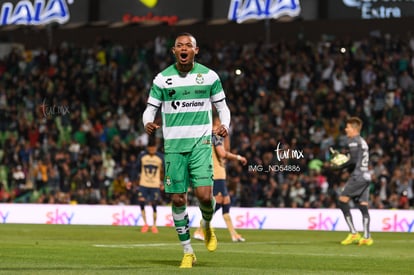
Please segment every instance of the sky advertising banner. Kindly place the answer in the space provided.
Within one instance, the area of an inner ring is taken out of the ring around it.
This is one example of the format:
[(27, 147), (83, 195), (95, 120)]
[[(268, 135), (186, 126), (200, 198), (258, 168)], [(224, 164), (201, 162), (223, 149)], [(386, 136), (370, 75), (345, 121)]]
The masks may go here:
[[(143, 222), (139, 206), (112, 205), (70, 205), (48, 204), (0, 204), (0, 223), (35, 224), (58, 224), (91, 225), (134, 226), (142, 226)], [(240, 229), (281, 230), (309, 230), (332, 231), (344, 231), (348, 230), (341, 211), (337, 209), (312, 209), (278, 208), (247, 208), (233, 207), (230, 212), (235, 228)], [(371, 232), (414, 232), (414, 210), (383, 210), (371, 209), (370, 213), (371, 217)], [(171, 208), (167, 206), (158, 206), (157, 211), (157, 225), (171, 227), (173, 223)], [(201, 218), (199, 207), (192, 206), (188, 208), (191, 227), (197, 227)], [(359, 210), (353, 208), (354, 222), (357, 230), (362, 230), (362, 217)], [(217, 228), (225, 228), (226, 226), (220, 211), (214, 217), (212, 224)], [(152, 208), (147, 206), (146, 211), (147, 216), (152, 217)]]

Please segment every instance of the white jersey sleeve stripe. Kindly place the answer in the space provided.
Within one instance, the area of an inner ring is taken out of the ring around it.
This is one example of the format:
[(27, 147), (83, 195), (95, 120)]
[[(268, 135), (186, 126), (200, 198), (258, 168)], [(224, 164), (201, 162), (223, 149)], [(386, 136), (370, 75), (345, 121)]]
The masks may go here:
[(217, 102), (222, 100), (225, 99), (225, 95), (224, 91), (220, 91), (220, 92), (212, 96), (211, 97), (211, 101), (213, 102)]
[(148, 104), (150, 104), (156, 107), (162, 106), (161, 105), (162, 102), (159, 100), (155, 98), (150, 96), (148, 99)]

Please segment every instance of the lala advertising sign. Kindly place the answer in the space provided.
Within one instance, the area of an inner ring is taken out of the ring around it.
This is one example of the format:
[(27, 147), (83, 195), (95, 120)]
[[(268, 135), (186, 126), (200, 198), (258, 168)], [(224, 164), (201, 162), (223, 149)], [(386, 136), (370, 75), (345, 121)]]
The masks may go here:
[(70, 18), (70, 14), (68, 5), (73, 4), (74, 0), (37, 0), (33, 1), (23, 0), (14, 4), (10, 2), (5, 2), (1, 4), (0, 13), (0, 26), (9, 25), (43, 25), (54, 22), (61, 24), (68, 22)]

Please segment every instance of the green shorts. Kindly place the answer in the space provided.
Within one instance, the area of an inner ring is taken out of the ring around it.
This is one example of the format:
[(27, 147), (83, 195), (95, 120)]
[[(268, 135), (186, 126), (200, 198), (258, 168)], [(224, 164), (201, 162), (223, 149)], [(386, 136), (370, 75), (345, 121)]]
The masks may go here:
[(182, 153), (165, 153), (164, 157), (165, 159), (165, 172), (164, 185), (166, 193), (186, 193), (189, 187), (196, 188), (200, 186), (213, 186), (213, 176), (212, 153), (212, 147), (206, 147), (208, 148), (196, 149), (192, 152)]

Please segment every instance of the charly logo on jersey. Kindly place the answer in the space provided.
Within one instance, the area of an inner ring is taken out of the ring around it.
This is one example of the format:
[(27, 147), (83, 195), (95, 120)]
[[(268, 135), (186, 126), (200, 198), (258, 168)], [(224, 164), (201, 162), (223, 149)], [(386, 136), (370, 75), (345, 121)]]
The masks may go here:
[(204, 82), (204, 78), (202, 74), (198, 73), (196, 77), (196, 83), (199, 84), (203, 84)]
[(166, 176), (165, 181), (165, 182), (167, 185), (171, 185), (171, 180), (169, 176)]

